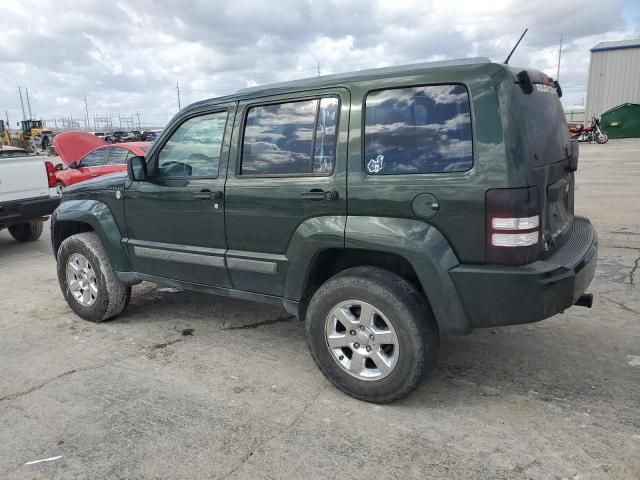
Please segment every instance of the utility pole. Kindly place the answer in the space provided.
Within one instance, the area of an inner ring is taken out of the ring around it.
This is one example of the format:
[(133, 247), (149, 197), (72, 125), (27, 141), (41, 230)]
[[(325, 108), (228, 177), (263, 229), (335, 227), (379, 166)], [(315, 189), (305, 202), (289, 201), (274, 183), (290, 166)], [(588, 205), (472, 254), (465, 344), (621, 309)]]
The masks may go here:
[(27, 105), (28, 105), (29, 117), (30, 120), (33, 119), (32, 111), (31, 110), (29, 97), (28, 88), (25, 88), (26, 93)]
[(138, 130), (141, 130), (140, 113), (138, 112), (136, 112), (136, 114), (138, 121)]
[(320, 63), (319, 58), (317, 61), (317, 76), (321, 76)]
[(180, 95), (179, 84), (177, 81), (176, 84), (177, 95), (178, 103), (178, 109), (181, 110), (181, 104)]
[(90, 126), (89, 125), (89, 116), (87, 100), (87, 97), (88, 96), (84, 95), (84, 99), (86, 118), (86, 130), (89, 130)]
[(22, 87), (18, 86), (19, 93), (22, 110), (23, 116), (23, 120), (26, 120), (26, 115), (24, 107), (23, 97), (22, 96), (21, 88)]
[(561, 32), (560, 38), (559, 49), (558, 58), (557, 73), (556, 77), (556, 81), (559, 81), (560, 77), (560, 69), (562, 50), (562, 41), (563, 39), (562, 34)]

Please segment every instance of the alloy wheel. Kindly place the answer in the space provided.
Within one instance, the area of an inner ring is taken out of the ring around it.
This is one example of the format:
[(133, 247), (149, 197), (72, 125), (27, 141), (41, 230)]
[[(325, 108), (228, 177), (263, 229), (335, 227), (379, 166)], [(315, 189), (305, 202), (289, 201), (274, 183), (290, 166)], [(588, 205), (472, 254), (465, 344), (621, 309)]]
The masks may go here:
[(325, 340), (332, 357), (341, 368), (351, 375), (362, 380), (379, 380), (390, 374), (396, 366), (399, 354), (399, 341), (393, 326), (386, 316), (377, 308), (370, 304), (359, 300), (348, 300), (337, 305), (332, 309), (325, 322)]
[(74, 253), (69, 257), (66, 267), (66, 277), (69, 290), (76, 301), (85, 307), (90, 307), (96, 302), (99, 291), (95, 271), (86, 257), (79, 253)]

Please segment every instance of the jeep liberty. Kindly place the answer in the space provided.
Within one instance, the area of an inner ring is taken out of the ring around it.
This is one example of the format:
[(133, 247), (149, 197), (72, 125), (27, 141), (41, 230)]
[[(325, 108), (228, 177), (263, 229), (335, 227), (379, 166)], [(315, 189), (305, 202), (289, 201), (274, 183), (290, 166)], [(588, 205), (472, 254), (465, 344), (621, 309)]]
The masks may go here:
[(597, 234), (588, 219), (574, 215), (574, 181), (578, 158), (577, 143), (571, 141), (560, 101), (560, 86), (542, 72), (498, 64), (479, 58), (378, 69), (320, 77), (242, 90), (234, 95), (198, 102), (178, 112), (145, 157), (128, 158), (127, 172), (101, 177), (66, 189), (52, 220), (52, 243), (61, 290), (71, 308), (83, 319), (98, 322), (117, 316), (130, 301), (131, 286), (143, 281), (282, 306), (305, 323), (308, 347), (320, 370), (335, 386), (357, 399), (382, 403), (401, 398), (413, 390), (436, 363), (440, 334), (467, 334), (475, 328), (522, 324), (546, 319), (576, 304), (591, 307), (591, 296), (585, 292), (594, 274), (597, 256)]

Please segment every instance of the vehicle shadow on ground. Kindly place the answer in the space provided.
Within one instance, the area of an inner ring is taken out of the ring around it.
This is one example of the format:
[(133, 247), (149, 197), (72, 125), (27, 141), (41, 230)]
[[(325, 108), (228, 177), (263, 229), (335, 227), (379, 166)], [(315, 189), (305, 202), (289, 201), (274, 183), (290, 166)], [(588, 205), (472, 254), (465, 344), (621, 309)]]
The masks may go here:
[[(436, 405), (445, 399), (448, 404), (470, 405), (489, 397), (504, 397), (510, 395), (519, 395), (543, 401), (568, 404), (579, 397), (581, 402), (606, 402), (614, 396), (630, 397), (637, 389), (630, 378), (629, 390), (616, 391), (608, 384), (609, 372), (594, 369), (585, 359), (593, 354), (589, 347), (580, 348), (581, 340), (570, 330), (559, 328), (546, 322), (588, 321), (584, 319), (562, 318), (536, 324), (502, 328), (478, 330), (467, 336), (442, 337), (439, 361), (435, 371), (421, 384), (416, 393), (396, 405)], [(284, 353), (294, 343), (300, 346), (304, 344), (304, 324), (295, 320), (279, 307), (191, 292), (155, 287), (144, 284), (136, 288), (129, 308), (110, 323), (147, 323), (168, 324), (173, 328), (176, 322), (188, 327), (197, 324), (197, 335), (216, 335), (225, 330), (247, 329), (246, 335), (268, 338), (270, 342), (280, 342), (274, 348)], [(276, 328), (279, 334), (274, 335), (268, 330)]]

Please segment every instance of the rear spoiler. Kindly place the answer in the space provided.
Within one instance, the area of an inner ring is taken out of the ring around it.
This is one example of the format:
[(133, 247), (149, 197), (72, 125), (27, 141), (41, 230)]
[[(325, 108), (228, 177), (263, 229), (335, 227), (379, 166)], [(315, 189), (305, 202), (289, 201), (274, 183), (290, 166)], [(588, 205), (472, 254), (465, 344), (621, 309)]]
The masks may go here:
[(530, 73), (528, 70), (522, 70), (515, 74), (516, 79), (515, 83), (519, 85), (522, 90), (526, 95), (531, 94), (536, 87), (539, 91), (548, 92), (553, 89), (560, 99), (562, 96), (562, 90), (558, 81), (554, 80), (543, 73), (534, 71)]

